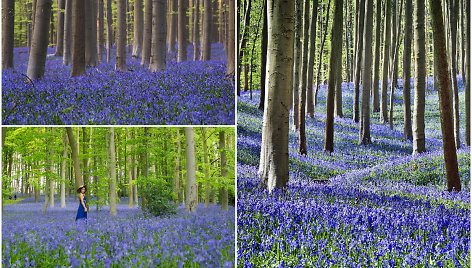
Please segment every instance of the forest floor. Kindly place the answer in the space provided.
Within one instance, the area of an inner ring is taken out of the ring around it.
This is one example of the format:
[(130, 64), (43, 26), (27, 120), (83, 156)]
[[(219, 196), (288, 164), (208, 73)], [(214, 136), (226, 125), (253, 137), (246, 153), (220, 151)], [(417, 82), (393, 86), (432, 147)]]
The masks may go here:
[[(55, 48), (48, 48), (48, 53), (44, 77), (32, 82), (26, 77), (28, 54), (27, 48), (14, 48), (14, 68), (2, 71), (2, 121), (4, 125), (94, 124), (108, 124), (131, 125), (146, 124), (165, 125), (202, 124), (206, 125), (225, 124), (229, 125), (235, 122), (235, 108), (234, 91), (230, 77), (226, 77), (226, 54), (223, 49), (223, 44), (212, 44), (212, 57), (210, 61), (189, 61), (176, 63), (176, 52), (167, 54), (167, 69), (161, 72), (153, 73), (146, 68), (140, 66), (140, 59), (131, 58), (131, 53), (127, 54), (127, 72), (115, 71), (115, 57), (107, 64), (106, 59), (93, 68), (87, 68), (85, 76), (70, 78), (71, 66), (62, 66), (62, 57), (54, 57)], [(188, 45), (188, 59), (193, 59), (193, 45)], [(113, 55), (116, 49), (112, 49)]]
[[(305, 157), (298, 154), (298, 132), (289, 130), (289, 143), (290, 179), (286, 190), (276, 190), (271, 194), (261, 187), (257, 174), (260, 152), (263, 112), (257, 109), (260, 93), (255, 91), (251, 100), (247, 91), (238, 98), (238, 212), (237, 264), (249, 267), (282, 266), (316, 267), (401, 267), (469, 267), (470, 209), (470, 147), (457, 150), (462, 191), (453, 193), (447, 192), (442, 146), (438, 98), (437, 92), (428, 92), (426, 98), (426, 153), (412, 156), (412, 142), (403, 140), (403, 108), (401, 88), (395, 91), (394, 129), (390, 130), (388, 124), (380, 124), (378, 112), (371, 117), (371, 131), (372, 145), (358, 145), (359, 124), (352, 121), (352, 106), (353, 84), (348, 88), (343, 83), (343, 106), (344, 118), (335, 118), (334, 133), (334, 153), (323, 153), (325, 120), (326, 86), (321, 87), (314, 118), (307, 118), (306, 127), (308, 153)], [(459, 76), (460, 100), (461, 136), (464, 141), (465, 96), (462, 81)], [(314, 179), (330, 179), (326, 184), (315, 183)]]
[(111, 216), (107, 207), (97, 211), (94, 205), (90, 207), (87, 224), (75, 222), (78, 205), (78, 200), (66, 202), (66, 208), (60, 208), (60, 202), (56, 199), (55, 208), (48, 208), (46, 213), (41, 213), (44, 202), (42, 195), (38, 203), (34, 203), (34, 197), (29, 197), (16, 204), (4, 206), (2, 222), (2, 267), (151, 267), (155, 266), (174, 267), (230, 267), (234, 265), (235, 214), (234, 207), (230, 206), (228, 211), (221, 211), (220, 205), (210, 205), (207, 209), (200, 203), (195, 214), (188, 214), (181, 205), (175, 216), (165, 217), (144, 216), (140, 208), (128, 208), (127, 198), (123, 198), (117, 206), (118, 216)]

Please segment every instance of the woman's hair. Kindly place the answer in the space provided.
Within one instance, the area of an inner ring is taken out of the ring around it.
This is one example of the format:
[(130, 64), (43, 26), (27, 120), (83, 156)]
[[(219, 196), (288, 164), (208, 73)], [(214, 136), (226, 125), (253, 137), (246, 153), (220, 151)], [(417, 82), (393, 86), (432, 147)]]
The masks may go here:
[(87, 191), (87, 189), (85, 185), (83, 185), (79, 187), (77, 191), (77, 193), (81, 193), (82, 188), (85, 188), (85, 191)]

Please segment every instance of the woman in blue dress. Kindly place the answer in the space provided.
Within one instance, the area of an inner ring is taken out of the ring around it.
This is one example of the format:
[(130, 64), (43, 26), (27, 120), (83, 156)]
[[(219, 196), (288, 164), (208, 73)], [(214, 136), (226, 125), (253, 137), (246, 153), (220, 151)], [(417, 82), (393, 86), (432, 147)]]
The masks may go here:
[(87, 215), (86, 198), (84, 195), (86, 191), (86, 186), (83, 185), (79, 187), (77, 191), (79, 194), (79, 205), (77, 213), (76, 220), (77, 221), (81, 219), (87, 219)]

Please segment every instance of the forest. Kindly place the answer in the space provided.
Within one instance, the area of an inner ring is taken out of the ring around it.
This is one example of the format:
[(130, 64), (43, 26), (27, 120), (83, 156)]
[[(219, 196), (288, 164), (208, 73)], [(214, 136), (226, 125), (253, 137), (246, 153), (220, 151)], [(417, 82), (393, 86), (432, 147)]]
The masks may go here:
[(470, 267), (470, 1), (458, 0), (429, 1), (421, 0), (295, 0), (291, 1), (263, 0), (249, 1), (238, 1), (238, 69), (236, 86), (238, 119), (237, 124), (237, 229), (237, 265), (244, 267)]
[[(177, 267), (232, 267), (235, 260), (235, 127), (32, 127), (10, 127), (2, 129), (2, 263), (4, 267), (147, 267), (154, 266)], [(82, 201), (77, 192), (84, 184), (86, 188), (83, 198), (88, 211), (85, 221), (74, 220)]]
[(87, 125), (108, 124), (131, 125), (198, 125), (230, 125), (235, 123), (234, 75), (235, 71), (235, 0), (89, 0), (83, 1), (61, 0), (27, 0), (23, 1), (5, 0), (3, 4), (2, 21), (2, 124), (7, 125)]

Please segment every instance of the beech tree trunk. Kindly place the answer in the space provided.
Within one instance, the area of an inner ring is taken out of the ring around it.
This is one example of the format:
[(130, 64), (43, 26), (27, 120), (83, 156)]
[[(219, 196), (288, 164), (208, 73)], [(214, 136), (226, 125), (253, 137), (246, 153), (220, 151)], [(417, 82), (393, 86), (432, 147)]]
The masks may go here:
[[(134, 0), (134, 12), (133, 35), (133, 48), (132, 57), (139, 58), (141, 58), (142, 54), (143, 34), (144, 21), (143, 20), (143, 0)], [(165, 10), (164, 13), (163, 20), (166, 21), (166, 15), (165, 15), (167, 10)], [(164, 2), (164, 4), (166, 4), (166, 0)]]
[(55, 56), (62, 56), (63, 54), (64, 28), (64, 14), (63, 10), (65, 10), (65, 0), (59, 0), (58, 2), (59, 8), (57, 12), (57, 24), (56, 28), (57, 28), (56, 32), (57, 36), (56, 37), (57, 41), (56, 48)]
[(116, 62), (115, 69), (123, 72), (126, 71), (126, 0), (118, 0), (117, 3), (117, 41), (116, 58)]
[(372, 65), (372, 58), (373, 14), (373, 0), (366, 0), (366, 10), (363, 34), (363, 42), (364, 46), (362, 70), (362, 87), (361, 110), (361, 118), (359, 134), (359, 144), (371, 144), (370, 129), (370, 93), (371, 89)]
[(205, 166), (204, 170), (205, 176), (205, 207), (208, 207), (210, 202), (210, 185), (209, 180), (210, 178), (208, 165), (209, 165), (208, 157), (208, 153), (206, 137), (206, 129), (207, 128), (203, 127), (201, 128), (202, 132), (203, 150), (204, 158), (204, 162)]
[[(438, 72), (439, 94), (441, 125), (444, 158), (446, 170), (447, 184), (448, 191), (461, 191), (461, 187), (457, 161), (456, 148), (454, 138), (453, 115), (453, 111), (450, 98), (451, 94), (451, 84), (449, 78), (446, 45), (446, 37), (443, 24), (441, 3), (439, 1), (429, 0), (431, 11), (431, 16), (433, 32), (435, 57), (437, 58), (439, 67)], [(424, 11), (424, 2), (420, 9)]]
[(4, 69), (13, 68), (13, 59), (14, 37), (14, 26), (15, 6), (15, 0), (2, 0), (2, 18), (3, 16), (2, 23), (2, 35), (3, 39), (2, 44), (2, 68)]
[(381, 36), (381, 15), (382, 11), (381, 4), (381, 0), (377, 0), (376, 7), (376, 36), (375, 47), (374, 72), (374, 76), (372, 94), (372, 102), (373, 112), (380, 112), (379, 87), (379, 72), (380, 58)]
[(200, 0), (194, 0), (194, 10), (193, 15), (194, 13), (193, 38), (193, 47), (194, 49), (193, 60), (196, 61), (199, 59), (199, 47), (198, 49), (200, 36), (199, 33), (199, 18), (200, 8), (199, 6)]
[(103, 0), (98, 0), (97, 2), (98, 8), (97, 6), (98, 14), (98, 38), (97, 36), (98, 42), (98, 62), (102, 61), (103, 60), (104, 48), (105, 44), (104, 35), (104, 5)]
[(414, 88), (415, 92), (413, 122), (413, 154), (421, 153), (426, 151), (425, 146), (425, 126), (424, 122), (425, 102), (425, 73), (426, 69), (425, 56), (425, 25), (424, 21), (425, 15), (425, 0), (415, 0), (414, 13), (414, 45), (415, 69)]
[(109, 194), (110, 210), (110, 214), (115, 216), (117, 215), (116, 198), (116, 158), (115, 149), (114, 128), (112, 127), (109, 128), (110, 140), (109, 142), (110, 146), (110, 172), (111, 178), (109, 184)]
[(328, 88), (326, 106), (326, 115), (325, 138), (324, 151), (333, 152), (334, 134), (334, 97), (336, 81), (338, 79), (336, 69), (340, 67), (337, 65), (338, 61), (337, 57), (342, 57), (342, 33), (343, 15), (342, 11), (343, 5), (343, 0), (335, 0), (333, 24), (331, 35), (332, 38), (331, 43), (331, 48), (328, 78)]
[(96, 16), (96, 9), (94, 4), (94, 0), (85, 0), (85, 11), (86, 9), (85, 16), (85, 65), (94, 67), (97, 63), (97, 42), (96, 21), (97, 21)]
[(404, 122), (404, 139), (411, 140), (413, 139), (412, 133), (411, 116), (411, 102), (410, 100), (411, 96), (410, 92), (411, 62), (411, 44), (412, 22), (412, 1), (406, 1), (405, 10), (404, 38), (403, 55), (403, 100)]
[[(142, 53), (141, 66), (146, 66), (149, 64), (151, 55), (152, 29), (152, 19), (153, 12), (152, 7), (153, 3), (152, 0), (145, 0), (144, 26), (144, 33), (143, 38)], [(173, 16), (175, 15), (170, 15)]]
[(381, 111), (380, 115), (380, 119), (382, 123), (388, 123), (387, 102), (388, 98), (387, 91), (388, 84), (389, 64), (390, 47), (391, 33), (390, 21), (391, 13), (391, 4), (390, 0), (386, 0), (386, 10), (384, 26), (384, 45), (382, 67), (382, 77), (381, 92), (380, 111)]
[[(178, 27), (178, 14), (177, 16), (178, 10), (178, 0), (170, 0), (170, 12), (172, 12), (171, 16), (170, 25), (169, 30), (170, 28), (169, 39), (169, 43), (168, 52), (174, 52), (176, 51), (175, 46), (177, 37)], [(148, 0), (146, 1), (150, 1), (152, 0)]]
[(465, 140), (466, 146), (471, 146), (470, 137), (470, 127), (471, 129), (470, 120), (470, 114), (471, 110), (466, 107), (470, 107), (471, 74), (470, 68), (471, 54), (470, 55), (471, 41), (470, 30), (471, 24), (470, 5), (470, 1), (465, 1), (466, 9), (466, 14), (468, 14), (466, 17), (466, 45), (465, 50), (466, 54), (465, 59), (466, 79), (465, 84), (466, 82), (465, 91), (465, 105), (466, 109), (465, 114)]
[(356, 54), (356, 66), (355, 71), (356, 69), (354, 85), (353, 106), (353, 118), (354, 122), (359, 122), (359, 90), (360, 84), (363, 53), (363, 45), (364, 47), (363, 38), (364, 23), (365, 7), (365, 0), (360, 0), (359, 21), (357, 36), (358, 40), (356, 46), (357, 53)]
[(227, 66), (226, 75), (230, 76), (232, 80), (233, 78), (234, 80), (235, 70), (235, 23), (236, 25), (235, 15), (234, 10), (235, 12), (235, 0), (228, 0), (229, 4), (228, 26), (227, 41), (228, 39), (227, 54)]
[(211, 38), (212, 32), (213, 30), (211, 26), (212, 24), (212, 9), (211, 0), (204, 0), (204, 6), (203, 27), (202, 49), (202, 51), (201, 60), (210, 60), (211, 56)]
[[(75, 77), (84, 75), (85, 73), (85, 26), (84, 22), (85, 18), (85, 5), (84, 1), (74, 1), (70, 0), (72, 1), (72, 52), (71, 73), (71, 77)], [(106, 1), (112, 1), (108, 0)]]
[(313, 84), (314, 74), (314, 66), (316, 35), (316, 26), (318, 5), (318, 1), (313, 1), (309, 30), (308, 58), (308, 63), (306, 77), (306, 112), (307, 116), (313, 118), (314, 116), (314, 100), (313, 102), (314, 94)]
[(187, 37), (188, 39), (186, 28), (186, 16), (188, 1), (182, 0), (178, 0), (178, 53), (177, 62), (182, 62), (187, 60)]
[(457, 80), (456, 74), (457, 72), (457, 62), (456, 58), (457, 54), (457, 18), (458, 14), (459, 0), (449, 0), (449, 17), (450, 29), (451, 37), (449, 38), (450, 42), (450, 62), (450, 69), (452, 82), (453, 104), (454, 133), (455, 139), (456, 148), (460, 148), (460, 130), (459, 107), (459, 98)]
[(72, 159), (74, 167), (75, 177), (75, 189), (79, 188), (77, 187), (84, 184), (83, 178), (81, 173), (79, 160), (78, 155), (78, 150), (77, 143), (74, 137), (71, 127), (66, 127), (66, 131), (68, 136), (69, 144), (71, 149)]
[[(302, 32), (302, 12), (303, 4), (302, 0), (295, 0), (295, 9), (294, 32), (294, 52), (292, 81), (291, 98), (293, 114), (293, 124), (292, 129), (296, 131), (299, 129), (299, 104), (300, 100), (299, 87), (300, 80), (296, 78), (300, 77), (300, 72), (301, 42), (300, 40)], [(265, 86), (265, 78), (263, 81), (261, 78), (261, 85), (263, 82)], [(262, 102), (265, 96), (261, 95), (261, 100)], [(264, 52), (264, 56), (266, 56), (268, 52)], [(267, 51), (267, 44), (266, 49)], [(261, 75), (262, 78), (262, 72)]]
[(186, 177), (186, 210), (192, 213), (196, 212), (197, 198), (196, 180), (195, 161), (195, 143), (193, 129), (192, 127), (184, 127), (184, 131), (186, 143), (185, 151), (186, 161), (186, 172), (187, 170)]
[(153, 20), (152, 39), (151, 60), (149, 68), (152, 72), (156, 72), (161, 71), (166, 69), (166, 36), (167, 32), (166, 15), (166, 11), (167, 9), (166, 4), (166, 0), (153, 0)]
[(107, 62), (110, 62), (111, 58), (111, 52), (113, 44), (112, 36), (112, 24), (113, 20), (112, 15), (112, 11), (111, 4), (112, 0), (106, 0), (107, 2)]
[(290, 91), (292, 71), (293, 51), (294, 17), (294, 5), (293, 1), (285, 0), (278, 1), (272, 0), (268, 0), (268, 40), (266, 82), (266, 86), (262, 135), (262, 139), (259, 170), (258, 173), (265, 187), (271, 192), (276, 188), (281, 188), (285, 187), (288, 181), (288, 142)]
[[(224, 178), (228, 177), (227, 176), (226, 157), (225, 148), (226, 150), (225, 139), (225, 132), (220, 130), (219, 135), (219, 140), (220, 158), (221, 176)], [(223, 185), (221, 189), (222, 194), (221, 207), (222, 210), (228, 210), (228, 192), (226, 188), (226, 184), (225, 186), (223, 182)]]
[[(35, 18), (35, 23), (33, 31), (33, 35), (28, 64), (27, 71), (27, 76), (31, 79), (37, 79), (43, 76), (45, 71), (45, 67), (48, 43), (49, 29), (49, 21), (51, 10), (52, 0), (38, 0), (37, 3)], [(9, 35), (9, 32), (5, 33)]]
[(63, 156), (62, 154), (63, 159), (61, 169), (61, 208), (65, 208), (66, 207), (65, 194), (66, 189), (65, 188), (66, 174), (67, 162), (68, 154), (67, 145), (68, 147), (67, 135), (65, 131), (62, 134), (64, 148), (63, 146)]
[(179, 168), (180, 162), (181, 148), (180, 137), (180, 133), (179, 128), (176, 128), (177, 144), (177, 153), (175, 170), (174, 183), (174, 194), (176, 197), (176, 199), (174, 201), (176, 207), (178, 206), (179, 202), (179, 197), (178, 199), (180, 186), (179, 184), (180, 172), (180, 166)]
[(298, 109), (299, 133), (299, 154), (303, 155), (307, 154), (305, 123), (306, 99), (307, 95), (306, 90), (307, 67), (309, 32), (308, 34), (309, 26), (309, 8), (310, 2), (309, 0), (305, 0), (303, 6), (303, 34), (301, 56), (301, 67), (299, 77), (293, 77), (293, 79), (299, 79), (299, 105)]

